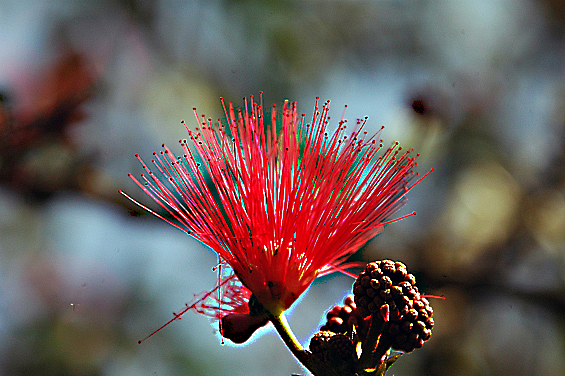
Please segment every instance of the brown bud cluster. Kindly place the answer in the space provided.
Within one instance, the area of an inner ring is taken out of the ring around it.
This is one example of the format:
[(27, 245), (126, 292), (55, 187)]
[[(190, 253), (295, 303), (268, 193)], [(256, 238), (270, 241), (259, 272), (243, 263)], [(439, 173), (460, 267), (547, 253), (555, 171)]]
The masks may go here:
[(411, 300), (405, 314), (398, 318), (390, 321), (385, 327), (388, 333), (393, 340), (392, 347), (393, 349), (406, 352), (410, 352), (417, 348), (421, 348), (424, 342), (431, 337), (434, 322), (432, 317), (433, 311), (426, 298), (422, 298), (415, 300)]
[(326, 314), (327, 322), (319, 329), (322, 331), (330, 331), (336, 333), (349, 334), (353, 334), (353, 329), (355, 326), (355, 330), (360, 337), (364, 338), (368, 326), (368, 322), (362, 318), (357, 309), (357, 306), (354, 301), (354, 296), (350, 294), (344, 301), (344, 306), (336, 305)]
[(406, 352), (411, 351), (422, 346), (424, 341), (430, 338), (433, 325), (432, 310), (427, 300), (421, 297), (415, 284), (415, 277), (407, 272), (406, 266), (402, 263), (387, 260), (369, 263), (356, 280), (353, 289), (358, 312), (363, 317), (374, 315), (381, 318), (385, 323), (383, 331), (389, 334), (393, 343), (392, 348)]
[(400, 311), (407, 307), (411, 299), (419, 298), (419, 294), (415, 284), (415, 277), (407, 272), (406, 267), (402, 263), (389, 260), (373, 262), (367, 265), (364, 271), (360, 273), (353, 287), (354, 299), (360, 313), (363, 318), (374, 314), (381, 315), (381, 307), (387, 303), (391, 315), (396, 316), (401, 315)]
[(313, 336), (309, 347), (312, 354), (312, 359), (316, 365), (325, 365), (322, 367), (330, 367), (332, 371), (336, 371), (339, 375), (347, 375), (352, 374), (357, 360), (357, 356), (354, 344), (350, 338), (343, 334), (336, 333), (329, 331), (320, 331)]

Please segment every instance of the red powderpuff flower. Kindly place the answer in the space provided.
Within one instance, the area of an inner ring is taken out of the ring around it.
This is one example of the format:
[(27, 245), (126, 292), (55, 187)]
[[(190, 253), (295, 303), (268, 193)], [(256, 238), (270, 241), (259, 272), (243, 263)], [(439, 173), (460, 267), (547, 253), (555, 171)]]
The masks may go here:
[[(265, 118), (261, 95), (259, 102), (245, 99), (243, 108), (236, 110), (231, 102), (227, 108), (221, 99), (228, 124), (213, 123), (193, 110), (200, 126), (194, 130), (187, 128), (191, 140), (180, 140), (184, 153), (177, 158), (164, 144), (162, 153), (154, 153), (155, 173), (137, 156), (146, 172), (140, 181), (129, 175), (138, 185), (170, 215), (168, 219), (131, 199), (142, 207), (210, 247), (229, 266), (242, 285), (241, 292), (244, 301), (248, 301), (251, 292), (270, 314), (278, 316), (292, 305), (317, 276), (340, 269), (340, 265), (370, 239), (379, 233), (385, 224), (392, 222), (391, 217), (404, 204), (404, 196), (417, 182), (410, 185), (416, 163), (411, 151), (404, 151), (396, 144), (380, 153), (383, 147), (376, 135), (368, 135), (364, 128), (366, 121), (358, 120), (353, 131), (348, 133), (343, 115), (334, 134), (327, 133), (329, 101), (320, 108), (317, 100), (312, 120), (308, 124), (304, 115), (298, 116), (296, 103), (284, 102), (281, 123), (274, 105), (270, 117)], [(222, 316), (222, 304), (217, 304), (218, 317)], [(212, 181), (207, 184), (206, 173)]]

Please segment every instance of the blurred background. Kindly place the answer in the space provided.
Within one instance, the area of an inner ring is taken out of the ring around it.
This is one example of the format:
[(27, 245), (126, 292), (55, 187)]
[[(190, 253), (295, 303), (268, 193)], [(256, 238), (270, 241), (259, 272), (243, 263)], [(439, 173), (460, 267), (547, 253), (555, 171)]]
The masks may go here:
[[(213, 118), (222, 117), (220, 95), (239, 105), (243, 97), (264, 91), (265, 105), (298, 100), (299, 111), (311, 116), (316, 96), (331, 100), (333, 117), (338, 120), (346, 104), (349, 121), (368, 116), (372, 132), (384, 125), (383, 139), (420, 151), (419, 173), (436, 170), (408, 195), (408, 205), (399, 215), (416, 210), (418, 215), (390, 225), (357, 256), (366, 261), (387, 258), (404, 261), (417, 277), (421, 291), (447, 297), (432, 300), (436, 324), (433, 337), (423, 348), (403, 357), (390, 370), (396, 375), (565, 375), (565, 47), (564, 43), (565, 3), (559, 0), (393, 1), (277, 1), (215, 0), (185, 1), (117, 0), (94, 1), (2, 0), (0, 10), (0, 375), (285, 375), (305, 373), (270, 329), (246, 346), (222, 345), (207, 318), (190, 312), (139, 346), (136, 342), (160, 326), (196, 294), (215, 286), (215, 255), (176, 229), (135, 207), (117, 192), (121, 188), (144, 203), (151, 203), (126, 175), (142, 173), (134, 154), (148, 158), (165, 142), (178, 152), (176, 141), (187, 136), (179, 120), (193, 124), (192, 107)], [(342, 303), (354, 280), (336, 274), (318, 281), (293, 309), (289, 322), (305, 345), (332, 305)]]

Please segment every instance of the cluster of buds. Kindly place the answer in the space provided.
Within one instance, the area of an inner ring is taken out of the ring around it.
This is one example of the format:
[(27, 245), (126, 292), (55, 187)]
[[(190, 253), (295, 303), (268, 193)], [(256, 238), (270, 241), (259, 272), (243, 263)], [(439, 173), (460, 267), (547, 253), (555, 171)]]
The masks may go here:
[(354, 344), (349, 336), (344, 334), (336, 333), (329, 331), (320, 331), (314, 335), (310, 342), (310, 349), (311, 353), (310, 362), (314, 369), (321, 370), (320, 374), (331, 376), (336, 375), (355, 375), (355, 371), (358, 361)]
[(367, 265), (356, 281), (353, 289), (359, 313), (362, 317), (375, 316), (383, 322), (383, 333), (390, 337), (393, 349), (405, 352), (410, 352), (417, 348), (422, 347), (423, 343), (430, 338), (434, 322), (432, 317), (433, 311), (429, 304), (428, 300), (419, 294), (414, 276), (408, 273), (404, 264), (387, 260), (374, 262)]
[(343, 305), (333, 307), (327, 314), (327, 321), (310, 341), (310, 347), (312, 362), (321, 375), (339, 374), (344, 375), (383, 374), (400, 355), (390, 356), (391, 349), (407, 353), (421, 347), (430, 337), (434, 322), (432, 317), (433, 311), (427, 299), (420, 294), (416, 286), (415, 277), (407, 272), (406, 266), (402, 263), (388, 260), (369, 263), (358, 277), (353, 286), (354, 295), (346, 298)]
[(320, 329), (320, 331), (327, 331), (349, 335), (351, 337), (354, 333), (358, 333), (361, 338), (365, 338), (369, 324), (370, 323), (361, 316), (354, 300), (354, 296), (351, 295), (346, 297), (342, 306), (335, 306), (326, 314), (327, 321)]

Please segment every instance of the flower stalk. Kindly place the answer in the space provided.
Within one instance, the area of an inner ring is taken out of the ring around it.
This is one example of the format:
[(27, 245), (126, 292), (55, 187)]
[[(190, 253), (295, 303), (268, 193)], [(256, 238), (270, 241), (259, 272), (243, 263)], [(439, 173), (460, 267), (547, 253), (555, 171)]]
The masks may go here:
[[(375, 366), (376, 351), (380, 344), (381, 335), (385, 322), (380, 316), (372, 315), (370, 321), (370, 325), (368, 333), (366, 338), (362, 346), (362, 353), (359, 359), (359, 369), (367, 369), (374, 368)], [(389, 346), (385, 349), (387, 350), (391, 347)], [(383, 353), (381, 356), (385, 354)]]
[(295, 357), (304, 367), (314, 374), (309, 361), (309, 353), (303, 348), (294, 334), (283, 312), (278, 315), (270, 315), (270, 320), (280, 337), (287, 347)]

